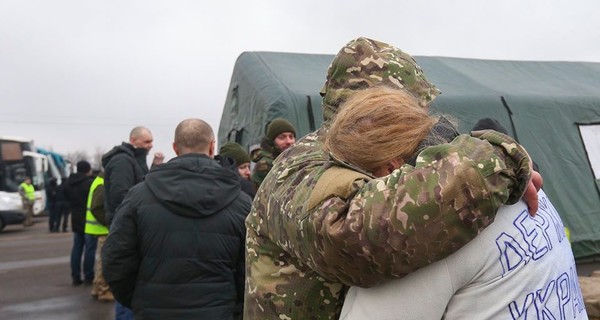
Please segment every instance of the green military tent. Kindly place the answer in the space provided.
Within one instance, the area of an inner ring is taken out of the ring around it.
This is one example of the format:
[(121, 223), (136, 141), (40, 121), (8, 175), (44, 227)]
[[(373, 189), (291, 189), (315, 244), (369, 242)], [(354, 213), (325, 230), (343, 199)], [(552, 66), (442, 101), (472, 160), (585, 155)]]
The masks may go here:
[[(501, 61), (438, 57), (416, 57), (431, 82), (443, 92), (431, 105), (432, 111), (454, 116), (459, 121), (461, 132), (468, 132), (480, 118), (495, 118), (529, 151), (545, 180), (544, 189), (553, 202), (570, 231), (575, 256), (579, 260), (600, 258), (600, 63), (571, 62)], [(219, 144), (234, 140), (249, 149), (260, 143), (268, 122), (277, 117), (286, 118), (296, 126), (299, 137), (319, 127), (322, 115), (319, 92), (324, 83), (327, 68), (334, 55), (329, 55), (265, 52), (244, 52), (236, 61), (219, 128)]]
[(287, 118), (295, 127), (299, 137), (317, 129), (322, 121), (321, 99), (319, 92), (324, 82), (327, 68), (333, 57), (329, 55), (316, 55), (289, 53), (261, 52), (243, 52), (236, 61), (219, 128), (219, 145), (229, 141), (235, 141), (247, 147), (258, 144), (265, 133), (267, 124), (275, 118)]

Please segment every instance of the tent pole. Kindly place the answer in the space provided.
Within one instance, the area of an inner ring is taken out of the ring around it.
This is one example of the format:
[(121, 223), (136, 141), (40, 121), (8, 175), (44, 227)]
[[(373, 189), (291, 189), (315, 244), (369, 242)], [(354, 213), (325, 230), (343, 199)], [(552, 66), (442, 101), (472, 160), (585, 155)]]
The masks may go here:
[(513, 136), (516, 141), (519, 142), (519, 140), (517, 134), (517, 133), (513, 119), (513, 113), (506, 101), (504, 97), (505, 96), (501, 96), (501, 101), (503, 105), (507, 111), (511, 125), (512, 130), (513, 132)]

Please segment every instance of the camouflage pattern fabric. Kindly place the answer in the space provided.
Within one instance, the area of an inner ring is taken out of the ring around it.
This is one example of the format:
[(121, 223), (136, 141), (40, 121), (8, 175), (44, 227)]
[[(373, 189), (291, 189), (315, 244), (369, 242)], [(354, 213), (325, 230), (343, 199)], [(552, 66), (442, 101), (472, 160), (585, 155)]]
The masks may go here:
[[(319, 130), (306, 136), (279, 156), (258, 191), (247, 221), (246, 289), (243, 319), (338, 319), (347, 285), (368, 287), (389, 279), (397, 278), (449, 255), (476, 236), (480, 230), (490, 224), (499, 206), (519, 200), (530, 177), (529, 159), (524, 149), (507, 136), (489, 131), (476, 132), (474, 138), (463, 134), (450, 143), (425, 149), (417, 159), (415, 167), (407, 165), (382, 178), (358, 177), (342, 188), (348, 191), (344, 194), (312, 194), (324, 174), (334, 168), (353, 169), (332, 159), (322, 148), (329, 122), (339, 106), (351, 92), (381, 82), (399, 84), (428, 102), (439, 93), (424, 77), (412, 58), (406, 60), (402, 68), (412, 72), (396, 72), (385, 77), (387, 69), (396, 68), (398, 59), (405, 56), (401, 51), (385, 44), (360, 37), (344, 47), (332, 62), (324, 92), (325, 123)], [(325, 183), (334, 184), (339, 180), (332, 179)]]
[(413, 57), (397, 48), (385, 43), (365, 38), (359, 38), (351, 41), (341, 49), (332, 62), (328, 70), (326, 82), (320, 93), (323, 98), (323, 106), (324, 126), (328, 127), (333, 117), (337, 112), (340, 105), (355, 91), (382, 84), (407, 90), (415, 96), (423, 107), (427, 106), (434, 98), (442, 93), (426, 79), (422, 70)]
[(114, 297), (103, 275), (102, 268), (102, 258), (101, 254), (107, 235), (101, 235), (97, 237), (97, 248), (95, 257), (94, 274), (93, 284), (92, 286), (91, 295), (97, 299), (101, 301), (114, 301)]
[(256, 163), (253, 171), (251, 177), (251, 179), (257, 189), (261, 185), (266, 176), (273, 166), (273, 161), (280, 153), (279, 149), (275, 146), (273, 141), (265, 136), (261, 142), (261, 149), (257, 151), (252, 154), (252, 161)]

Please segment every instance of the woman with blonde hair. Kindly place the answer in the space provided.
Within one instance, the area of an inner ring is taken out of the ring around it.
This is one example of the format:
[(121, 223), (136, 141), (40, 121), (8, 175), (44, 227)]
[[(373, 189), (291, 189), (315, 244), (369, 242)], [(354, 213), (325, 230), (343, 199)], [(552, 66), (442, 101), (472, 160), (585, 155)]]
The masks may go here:
[[(334, 158), (350, 164), (363, 170), (376, 177), (381, 177), (389, 174), (394, 170), (413, 159), (415, 153), (427, 145), (435, 145), (447, 142), (458, 135), (456, 131), (448, 121), (438, 116), (429, 115), (427, 111), (420, 106), (416, 98), (406, 91), (382, 86), (377, 86), (359, 92), (350, 97), (332, 123), (325, 145)], [(447, 134), (440, 134), (433, 130), (434, 126), (445, 126)]]
[[(492, 224), (466, 245), (451, 255), (406, 276), (371, 288), (351, 287), (346, 294), (340, 318), (344, 320), (410, 319), (508, 319), (526, 316), (535, 317), (539, 306), (529, 300), (536, 290), (558, 290), (558, 295), (544, 298), (544, 310), (555, 315), (567, 314), (567, 318), (585, 317), (585, 309), (581, 304), (581, 290), (568, 278), (577, 279), (572, 251), (564, 235), (562, 222), (546, 195), (540, 190), (540, 198), (545, 204), (538, 220), (530, 217), (524, 202), (501, 207)], [(379, 177), (387, 176), (406, 163), (414, 165), (416, 155), (426, 147), (447, 143), (459, 136), (454, 127), (442, 116), (430, 116), (407, 91), (383, 87), (375, 87), (358, 92), (350, 97), (332, 123), (325, 145), (335, 162), (340, 162), (351, 169), (362, 170), (364, 174)], [(547, 230), (544, 237), (531, 237), (525, 230), (538, 230), (540, 221), (545, 221)], [(422, 228), (413, 230), (422, 237), (427, 237), (434, 228), (426, 223)], [(553, 248), (530, 253), (514, 249), (514, 248)], [(552, 289), (555, 283), (561, 282), (561, 288), (571, 288), (568, 293), (562, 293), (561, 289)], [(329, 180), (333, 184), (343, 176), (339, 171)], [(340, 194), (339, 189), (327, 186), (332, 194)], [(386, 219), (382, 218), (371, 223), (385, 225)], [(436, 246), (436, 241), (422, 240), (429, 245)], [(391, 215), (398, 215), (398, 210), (391, 210)], [(408, 222), (409, 229), (414, 227), (414, 223)], [(398, 248), (405, 244), (398, 240)], [(456, 200), (455, 196), (449, 196), (450, 201)], [(411, 170), (406, 166), (399, 170)], [(355, 227), (361, 224), (352, 222)]]

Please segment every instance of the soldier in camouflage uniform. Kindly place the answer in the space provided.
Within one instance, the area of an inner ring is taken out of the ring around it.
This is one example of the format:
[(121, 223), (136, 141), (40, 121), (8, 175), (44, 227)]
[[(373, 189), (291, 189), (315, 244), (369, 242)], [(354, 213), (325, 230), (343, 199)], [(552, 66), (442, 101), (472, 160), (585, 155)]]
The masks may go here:
[(490, 224), (499, 205), (519, 201), (531, 176), (530, 161), (524, 149), (510, 138), (501, 134), (481, 133), (474, 137), (464, 135), (448, 144), (426, 149), (421, 153), (416, 166), (405, 166), (381, 178), (374, 178), (367, 173), (331, 158), (322, 146), (332, 119), (341, 103), (353, 92), (382, 83), (406, 89), (415, 95), (423, 108), (440, 93), (425, 77), (413, 58), (390, 45), (364, 38), (357, 38), (341, 49), (329, 68), (323, 92), (324, 123), (320, 129), (306, 136), (280, 155), (259, 189), (247, 220), (246, 285), (244, 319), (338, 319), (347, 286), (369, 287), (389, 279), (398, 278), (451, 254), (477, 235), (480, 230)]
[(252, 152), (252, 161), (256, 163), (251, 179), (257, 189), (262, 183), (266, 176), (273, 166), (273, 161), (278, 155), (295, 143), (296, 132), (294, 126), (286, 120), (281, 118), (278, 118), (271, 121), (267, 127), (266, 136), (261, 140), (261, 149)]

